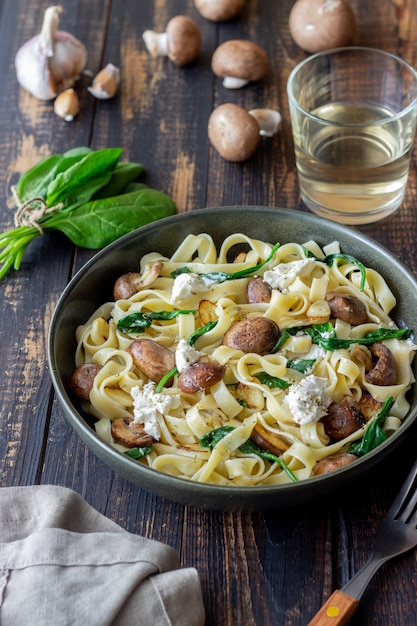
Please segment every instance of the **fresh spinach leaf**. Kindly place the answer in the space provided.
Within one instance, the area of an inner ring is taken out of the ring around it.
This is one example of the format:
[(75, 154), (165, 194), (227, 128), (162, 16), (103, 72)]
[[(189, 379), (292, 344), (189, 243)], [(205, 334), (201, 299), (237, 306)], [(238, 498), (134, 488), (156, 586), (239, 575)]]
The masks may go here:
[(82, 204), (71, 210), (53, 212), (44, 219), (43, 224), (45, 230), (60, 230), (78, 246), (93, 249), (98, 249), (104, 247), (121, 236), (146, 224), (175, 213), (175, 205), (169, 197), (156, 190), (148, 188), (139, 191), (104, 199), (96, 200)]

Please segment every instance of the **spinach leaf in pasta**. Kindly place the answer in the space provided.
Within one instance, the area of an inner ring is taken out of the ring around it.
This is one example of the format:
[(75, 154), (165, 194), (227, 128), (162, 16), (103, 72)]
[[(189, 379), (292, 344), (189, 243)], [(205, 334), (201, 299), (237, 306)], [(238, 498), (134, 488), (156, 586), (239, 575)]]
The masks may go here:
[[(273, 257), (280, 246), (278, 242), (273, 247), (270, 253), (265, 261), (261, 263), (236, 272), (226, 273), (228, 272), (216, 272), (200, 273), (199, 275), (210, 281), (220, 283), (229, 280), (233, 280), (249, 276), (257, 272), (267, 264)], [(183, 273), (189, 273), (190, 269), (186, 266), (183, 266), (172, 272), (171, 275), (174, 278)]]
[[(311, 338), (313, 343), (320, 345), (323, 349), (331, 351), (348, 348), (351, 344), (366, 345), (371, 345), (378, 342), (389, 339), (407, 339), (411, 336), (412, 330), (408, 328), (398, 329), (393, 329), (379, 328), (373, 331), (368, 332), (362, 337), (343, 339), (337, 338), (335, 329), (330, 322), (323, 324), (319, 324), (306, 327), (295, 327), (285, 329), (285, 340), (301, 332), (308, 334)], [(280, 342), (280, 346), (285, 342)]]
[(136, 460), (138, 460), (146, 456), (152, 452), (152, 448), (151, 446), (148, 446), (144, 447), (135, 447), (125, 451), (124, 454)]
[(394, 400), (392, 396), (387, 399), (378, 413), (371, 421), (363, 437), (357, 442), (351, 445), (349, 449), (349, 452), (357, 456), (363, 456), (380, 445), (384, 441), (388, 438), (387, 433), (383, 430), (383, 426), (388, 415)]
[(366, 278), (366, 269), (364, 265), (354, 257), (348, 254), (336, 253), (327, 255), (321, 258), (317, 257), (310, 251), (307, 248), (303, 247), (304, 252), (308, 258), (312, 258), (329, 266), (331, 266), (335, 263), (340, 260), (344, 261), (349, 262), (357, 266), (361, 274), (360, 290), (363, 291), (365, 286)]
[[(271, 462), (279, 464), (283, 470), (293, 482), (297, 482), (297, 478), (281, 458), (264, 450), (257, 445), (251, 438), (246, 441), (239, 448), (240, 451), (245, 454), (254, 454)], [(208, 432), (199, 440), (200, 445), (211, 450), (229, 433), (235, 429), (231, 426), (224, 426)]]
[(134, 312), (125, 316), (118, 321), (117, 326), (118, 330), (125, 333), (142, 333), (151, 326), (152, 321), (169, 321), (181, 314), (195, 314), (196, 310), (173, 310), (171, 311), (140, 311)]
[(262, 371), (257, 373), (256, 376), (260, 382), (270, 388), (276, 388), (285, 389), (291, 386), (289, 382), (280, 378), (272, 376), (267, 373)]

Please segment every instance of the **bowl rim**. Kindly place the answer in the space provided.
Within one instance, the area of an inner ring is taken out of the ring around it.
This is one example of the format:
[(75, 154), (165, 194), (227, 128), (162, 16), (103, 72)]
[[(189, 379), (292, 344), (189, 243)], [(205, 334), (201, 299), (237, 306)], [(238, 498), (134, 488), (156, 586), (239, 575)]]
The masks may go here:
[[(112, 469), (140, 487), (174, 501), (185, 504), (196, 497), (198, 507), (222, 510), (248, 510), (241, 500), (255, 495), (255, 508), (251, 509), (259, 511), (278, 507), (260, 506), (260, 501), (267, 496), (284, 494), (289, 502), (298, 497), (294, 495), (309, 490), (329, 495), (333, 483), (338, 483), (339, 479), (347, 474), (353, 478), (363, 473), (363, 466), (371, 468), (386, 456), (389, 451), (393, 450), (417, 419), (417, 404), (411, 407), (400, 428), (374, 450), (359, 458), (352, 464), (325, 475), (316, 476), (304, 481), (279, 485), (233, 486), (194, 482), (187, 479), (162, 473), (141, 463), (135, 462), (103, 441), (88, 423), (82, 413), (72, 401), (60, 373), (54, 348), (55, 338), (59, 319), (68, 299), (76, 288), (79, 281), (84, 277), (110, 253), (161, 228), (167, 229), (181, 222), (196, 219), (200, 211), (204, 211), (206, 217), (217, 219), (224, 213), (240, 213), (250, 211), (287, 219), (305, 221), (327, 231), (340, 233), (346, 238), (369, 248), (395, 267), (413, 286), (417, 294), (417, 280), (408, 267), (385, 247), (367, 235), (355, 230), (348, 226), (336, 223), (306, 212), (278, 207), (269, 207), (254, 205), (211, 207), (174, 215), (151, 223), (123, 236), (99, 251), (80, 268), (70, 280), (60, 295), (53, 313), (48, 333), (48, 363), (53, 386), (60, 404), (72, 426), (90, 450), (107, 463), (111, 460)], [(204, 500), (207, 495), (211, 501), (218, 498), (220, 506), (206, 505)], [(152, 488), (152, 479), (164, 483), (164, 488), (160, 490)], [(144, 481), (132, 481), (130, 475), (134, 470)], [(187, 495), (171, 495), (172, 490), (183, 488)]]

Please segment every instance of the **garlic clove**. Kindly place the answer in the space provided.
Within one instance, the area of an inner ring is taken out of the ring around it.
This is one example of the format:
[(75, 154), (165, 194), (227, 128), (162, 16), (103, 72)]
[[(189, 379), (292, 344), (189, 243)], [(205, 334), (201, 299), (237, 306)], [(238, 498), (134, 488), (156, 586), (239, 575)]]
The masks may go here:
[(79, 100), (77, 95), (73, 88), (68, 88), (62, 92), (58, 95), (54, 102), (54, 110), (55, 114), (63, 119), (68, 122), (72, 121), (79, 111)]
[(51, 100), (61, 91), (72, 86), (83, 71), (87, 61), (87, 51), (84, 45), (75, 37), (69, 33), (58, 30), (59, 14), (63, 9), (60, 5), (48, 7), (45, 12), (41, 32), (22, 45), (15, 56), (15, 67), (18, 82), (22, 87), (41, 100)]
[(93, 81), (92, 86), (87, 88), (92, 95), (99, 99), (108, 99), (114, 97), (118, 91), (120, 80), (120, 72), (119, 68), (110, 63), (97, 74)]

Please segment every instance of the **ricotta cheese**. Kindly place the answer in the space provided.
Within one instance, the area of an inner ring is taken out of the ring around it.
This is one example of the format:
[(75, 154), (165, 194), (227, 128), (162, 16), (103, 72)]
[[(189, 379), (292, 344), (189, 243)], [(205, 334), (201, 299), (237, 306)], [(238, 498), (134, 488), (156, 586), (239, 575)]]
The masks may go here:
[(324, 390), (327, 383), (326, 379), (310, 374), (297, 383), (293, 384), (289, 389), (287, 394), (286, 401), (295, 422), (300, 425), (312, 423), (317, 421), (326, 414), (326, 410), (331, 402), (331, 398)]
[(131, 394), (133, 401), (134, 417), (133, 422), (144, 424), (144, 430), (156, 440), (160, 439), (161, 433), (159, 421), (171, 410), (180, 407), (180, 396), (170, 395), (163, 391), (159, 393), (154, 391), (156, 386), (154, 382), (148, 382), (142, 389), (138, 386), (131, 388)]
[(263, 280), (269, 284), (273, 289), (277, 289), (283, 293), (287, 292), (290, 285), (297, 277), (304, 277), (309, 275), (313, 269), (315, 262), (313, 259), (302, 259), (286, 263), (280, 263), (271, 270), (266, 271), (263, 276)]
[(192, 365), (198, 361), (204, 354), (204, 353), (198, 351), (185, 340), (186, 339), (181, 339), (178, 344), (175, 354), (175, 359), (176, 367), (179, 373), (181, 373), (187, 369)]
[(180, 274), (175, 278), (171, 294), (171, 304), (176, 305), (184, 301), (194, 297), (199, 294), (208, 291), (210, 284), (203, 277), (196, 273), (186, 273)]

